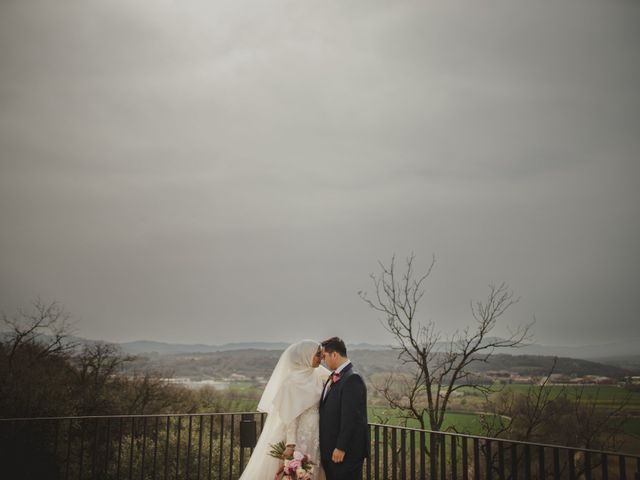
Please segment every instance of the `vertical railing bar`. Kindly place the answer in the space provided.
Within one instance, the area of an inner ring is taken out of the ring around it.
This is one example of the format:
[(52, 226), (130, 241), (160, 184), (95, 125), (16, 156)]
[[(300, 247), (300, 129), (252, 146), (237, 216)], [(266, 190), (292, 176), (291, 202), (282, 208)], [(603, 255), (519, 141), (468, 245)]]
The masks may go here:
[(498, 441), (498, 474), (499, 480), (505, 480), (505, 471), (504, 450), (504, 442), (502, 441)]
[(530, 445), (526, 444), (524, 449), (525, 451), (525, 467), (524, 476), (525, 480), (531, 480), (531, 456)]
[(121, 467), (122, 447), (122, 437), (124, 426), (124, 417), (120, 417), (119, 428), (118, 452), (117, 463), (117, 469), (116, 476), (117, 480), (121, 479), (120, 478)]
[(451, 435), (450, 447), (451, 451), (451, 480), (457, 480), (458, 476), (457, 471), (457, 435)]
[[(372, 458), (371, 451), (371, 432), (372, 428), (370, 426), (369, 428), (369, 444), (367, 447), (369, 451), (369, 453), (366, 459), (366, 470), (365, 475), (366, 475), (365, 479), (371, 479)], [(251, 454), (253, 453), (253, 449), (251, 449)]]
[(146, 457), (146, 450), (147, 428), (147, 417), (143, 417), (143, 436), (142, 443), (141, 466), (141, 477), (140, 475), (141, 480), (144, 480), (145, 463)]
[(430, 450), (429, 454), (430, 460), (430, 476), (432, 480), (436, 480), (437, 476), (437, 453), (436, 440), (435, 433), (431, 432), (430, 435)]
[(426, 434), (423, 430), (420, 433), (420, 464), (421, 480), (426, 480)]
[(221, 479), (223, 475), (223, 455), (224, 433), (224, 420), (225, 416), (220, 414), (220, 423), (219, 446), (219, 459), (218, 470), (219, 478)]
[(620, 455), (619, 458), (619, 466), (620, 480), (626, 480), (626, 458), (624, 455)]
[(110, 433), (111, 417), (108, 417), (106, 423), (105, 446), (105, 460), (104, 469), (105, 477), (109, 476), (108, 475), (110, 455)]
[(171, 420), (170, 416), (167, 416), (166, 425), (166, 436), (165, 440), (164, 459), (164, 480), (168, 480), (169, 476), (168, 468), (169, 464), (169, 456), (170, 458), (169, 446), (170, 426)]
[[(249, 456), (250, 458), (253, 454), (254, 450), (255, 447), (249, 447)], [(255, 418), (255, 413), (253, 416), (254, 418), (253, 418), (257, 426), (257, 420)], [(260, 430), (260, 434), (262, 431), (263, 430)], [(259, 414), (258, 414), (259, 416), (261, 415)], [(259, 438), (259, 435), (258, 436)], [(319, 462), (319, 459), (318, 460)]]
[(591, 459), (591, 453), (589, 452), (585, 452), (585, 470), (584, 474), (585, 476), (585, 480), (591, 480), (592, 476)]
[(462, 470), (463, 480), (468, 480), (468, 441), (467, 437), (462, 437)]
[(545, 480), (546, 478), (545, 456), (544, 452), (544, 448), (543, 446), (539, 446), (538, 451), (538, 457), (539, 467), (538, 480)]
[(94, 421), (94, 440), (93, 444), (92, 467), (91, 466), (92, 473), (91, 478), (95, 480), (97, 472), (96, 470), (97, 458), (98, 442), (99, 438), (98, 433), (99, 419), (96, 418)]
[(374, 463), (374, 474), (375, 480), (379, 480), (379, 426), (375, 424), (374, 431), (374, 449), (373, 453)]
[(398, 468), (397, 459), (397, 431), (395, 427), (391, 427), (391, 450), (392, 458), (391, 456), (392, 464), (391, 466), (392, 470), (392, 480), (397, 480), (397, 466)]
[(388, 475), (388, 427), (384, 425), (383, 430), (383, 479), (386, 480), (389, 478)]
[(204, 416), (200, 416), (199, 421), (199, 430), (198, 451), (197, 474), (197, 480), (200, 480), (201, 467), (202, 447), (202, 443), (203, 439), (202, 436)]
[(155, 418), (154, 433), (154, 447), (152, 467), (152, 479), (156, 479), (157, 469), (157, 453), (158, 449), (159, 429), (159, 423), (160, 417), (156, 416)]
[(440, 464), (441, 480), (446, 480), (446, 466), (447, 468), (446, 459), (446, 443), (444, 434), (438, 434), (438, 441), (440, 452)]
[(69, 426), (67, 432), (67, 453), (65, 465), (65, 480), (68, 480), (70, 467), (71, 442), (71, 438), (73, 427), (73, 419), (69, 419)]
[(602, 453), (601, 459), (602, 463), (602, 480), (608, 480), (608, 457), (606, 453)]
[(404, 429), (400, 431), (401, 436), (400, 439), (401, 447), (400, 445), (401, 453), (401, 460), (400, 465), (401, 473), (401, 477), (403, 480), (406, 479), (406, 432)]
[(213, 444), (213, 434), (214, 420), (214, 416), (210, 414), (209, 433), (209, 459), (208, 476), (208, 480), (212, 480), (212, 466)]
[(230, 436), (230, 440), (229, 471), (229, 478), (233, 478), (233, 463), (234, 451), (235, 429), (235, 415), (231, 414)]
[(560, 464), (560, 450), (557, 448), (553, 448), (553, 452), (554, 474), (554, 480), (559, 480), (560, 478), (561, 473)]
[(574, 451), (568, 448), (567, 453), (569, 469), (569, 479), (572, 480), (576, 480), (575, 463)]
[(84, 442), (85, 424), (85, 420), (83, 417), (80, 421), (80, 441), (79, 464), (79, 480), (83, 479), (82, 478), (84, 463)]
[(480, 480), (481, 472), (479, 446), (479, 439), (474, 437), (473, 442), (474, 465), (474, 480)]
[[(366, 479), (370, 480), (371, 478), (371, 469), (372, 457), (373, 453), (371, 447), (371, 442), (373, 442), (373, 428), (370, 424), (369, 427), (369, 445), (366, 446), (369, 450), (369, 454), (365, 460), (366, 464), (366, 469), (364, 473)], [(251, 452), (253, 455), (253, 450)]]
[(133, 464), (135, 445), (134, 446), (135, 432), (135, 423), (136, 417), (131, 417), (131, 439), (130, 443), (129, 462), (129, 474), (128, 479), (133, 479)]
[(188, 430), (187, 452), (186, 461), (186, 480), (189, 480), (190, 474), (190, 466), (192, 438), (193, 415), (189, 415)]
[[(16, 463), (16, 465), (24, 465), (26, 461), (26, 453), (29, 449), (27, 444), (29, 436), (29, 434), (23, 430), (25, 429), (25, 423), (18, 421), (12, 421), (9, 435), (9, 438), (16, 439), (12, 449), (13, 453), (11, 455)], [(4, 458), (0, 458), (1, 461), (4, 461)]]
[(493, 480), (492, 457), (492, 445), (490, 440), (486, 440), (485, 445), (486, 448), (485, 453), (486, 456), (485, 461), (486, 474), (485, 478), (488, 480)]
[[(239, 465), (241, 470), (241, 472), (244, 466), (244, 449), (241, 444), (239, 450)], [(242, 443), (240, 440), (240, 444)], [(242, 415), (241, 418), (242, 420)]]
[(513, 443), (512, 443), (510, 448), (511, 454), (511, 477), (513, 480), (517, 480), (518, 478), (518, 466), (519, 462), (518, 461), (517, 444)]
[(416, 442), (415, 436), (416, 432), (412, 430), (410, 434), (410, 458), (411, 470), (410, 468), (411, 474), (411, 480), (416, 480), (416, 460), (415, 456)]
[(181, 425), (182, 421), (182, 416), (178, 416), (177, 433), (177, 437), (176, 460), (176, 480), (180, 480), (179, 472), (180, 468), (179, 469), (180, 454), (181, 432), (182, 429)]
[(57, 465), (58, 462), (58, 439), (61, 421), (59, 420), (54, 420), (54, 426), (53, 455)]

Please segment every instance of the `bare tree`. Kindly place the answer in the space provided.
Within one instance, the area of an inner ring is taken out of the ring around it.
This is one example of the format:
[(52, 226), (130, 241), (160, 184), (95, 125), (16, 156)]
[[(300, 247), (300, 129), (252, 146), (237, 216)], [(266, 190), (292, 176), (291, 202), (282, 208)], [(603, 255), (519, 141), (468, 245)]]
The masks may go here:
[[(534, 378), (525, 392), (518, 392), (507, 387), (496, 394), (487, 397), (483, 414), (478, 418), (483, 435), (503, 439), (563, 445), (568, 447), (616, 451), (622, 447), (625, 441), (624, 426), (629, 416), (628, 406), (631, 399), (631, 394), (611, 399), (605, 406), (600, 402), (597, 395), (588, 395), (587, 392), (593, 393), (595, 387), (558, 385), (549, 386), (549, 380), (555, 368), (557, 358), (547, 375), (541, 378)], [(576, 476), (580, 477), (586, 468), (583, 459), (578, 455), (574, 455)], [(524, 463), (524, 452), (520, 452), (516, 461), (520, 464)], [(591, 467), (596, 468), (600, 463), (600, 458), (594, 458)], [(564, 458), (560, 467), (564, 472), (569, 466)], [(493, 466), (499, 464), (495, 452), (493, 458)]]
[(39, 357), (66, 352), (72, 349), (73, 345), (69, 342), (64, 342), (72, 332), (69, 314), (55, 301), (47, 303), (38, 298), (32, 302), (31, 310), (19, 309), (17, 315), (10, 317), (3, 313), (2, 322), (9, 331), (4, 334), (3, 343), (7, 350), (6, 354), (10, 366), (20, 348), (30, 344), (37, 343), (44, 347), (39, 350)]
[(414, 373), (410, 375), (399, 375), (389, 379), (378, 388), (391, 407), (396, 408), (405, 419), (415, 418), (422, 427), (440, 431), (453, 393), (464, 387), (486, 388), (478, 384), (470, 366), (476, 362), (486, 362), (497, 349), (518, 347), (528, 340), (531, 324), (519, 327), (505, 338), (491, 337), (498, 320), (517, 301), (504, 283), (497, 286), (491, 285), (486, 300), (471, 302), (471, 312), (475, 323), (449, 336), (442, 334), (434, 321), (419, 321), (417, 315), (417, 309), (424, 295), (423, 284), (431, 273), (435, 262), (434, 257), (425, 273), (417, 274), (414, 270), (414, 254), (407, 258), (404, 270), (397, 273), (395, 255), (388, 266), (379, 261), (380, 273), (371, 275), (374, 288), (372, 297), (361, 291), (357, 293), (373, 309), (383, 315), (382, 324), (395, 338), (401, 362), (412, 365)]
[(81, 352), (70, 359), (73, 368), (69, 369), (73, 379), (75, 411), (82, 415), (94, 415), (112, 411), (117, 397), (114, 393), (115, 388), (114, 383), (116, 378), (121, 372), (122, 365), (132, 360), (132, 356), (123, 355), (117, 345), (101, 342), (84, 345)]
[(519, 394), (508, 388), (502, 389), (493, 399), (490, 395), (486, 395), (484, 410), (479, 417), (479, 422), (484, 435), (493, 437), (514, 436), (519, 440), (530, 441), (549, 440), (545, 437), (541, 438), (536, 437), (544, 427), (546, 422), (558, 420), (553, 417), (557, 413), (555, 407), (560, 393), (553, 394), (552, 388), (546, 388), (551, 377), (555, 370), (557, 363), (557, 357), (555, 357), (548, 374), (541, 378), (533, 377), (526, 394)]
[(64, 367), (68, 354), (75, 346), (67, 340), (71, 330), (70, 317), (56, 301), (46, 303), (37, 298), (28, 309), (18, 309), (17, 313), (11, 316), (2, 313), (0, 329), (0, 416), (27, 415), (33, 412), (49, 412), (64, 400), (60, 397), (51, 398), (49, 393), (53, 384), (60, 381), (64, 373)]

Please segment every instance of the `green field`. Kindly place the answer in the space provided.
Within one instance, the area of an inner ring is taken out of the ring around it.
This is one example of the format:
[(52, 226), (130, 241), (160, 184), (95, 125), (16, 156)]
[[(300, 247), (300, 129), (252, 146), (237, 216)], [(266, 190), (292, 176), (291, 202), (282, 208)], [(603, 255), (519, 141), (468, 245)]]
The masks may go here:
[[(552, 390), (551, 397), (556, 396), (564, 390), (571, 395), (581, 394), (585, 400), (593, 400), (604, 406), (621, 401), (628, 400), (628, 407), (635, 407), (640, 406), (640, 392), (631, 392), (621, 387), (613, 385), (573, 385), (569, 386), (555, 385), (549, 385), (544, 388)], [(529, 391), (530, 385), (512, 384), (503, 387), (518, 393), (526, 394)]]
[[(626, 409), (634, 416), (624, 423), (624, 431), (629, 435), (640, 439), (640, 392), (632, 392), (620, 387), (609, 385), (598, 385), (572, 386), (551, 385), (544, 388), (551, 389), (551, 399), (564, 391), (570, 396), (581, 395), (586, 400), (595, 402), (599, 407), (606, 408), (616, 405), (623, 401), (627, 402)], [(483, 397), (478, 395), (476, 390), (470, 388), (460, 390), (464, 394), (455, 400), (455, 406), (445, 417), (443, 428), (473, 434), (481, 434), (478, 411), (482, 409)], [(379, 416), (386, 419), (385, 423), (396, 425), (404, 425), (404, 419), (400, 418), (397, 411), (379, 406), (370, 407), (369, 413), (370, 421), (375, 422)], [(496, 395), (504, 389), (523, 394), (528, 394), (530, 385), (512, 384), (504, 386), (495, 386), (492, 395)], [(406, 426), (419, 427), (417, 420), (409, 420)], [(463, 411), (456, 410), (462, 406), (462, 410), (471, 410)]]
[[(446, 415), (443, 430), (454, 430), (461, 433), (478, 434), (482, 433), (480, 427), (479, 420), (479, 414), (470, 412), (451, 412)], [(369, 421), (373, 423), (386, 423), (390, 425), (405, 425), (404, 419), (400, 418), (397, 410), (374, 406), (369, 408)], [(419, 422), (415, 419), (411, 419), (406, 422), (406, 426), (413, 428), (420, 428)], [(379, 418), (383, 419), (380, 422)]]

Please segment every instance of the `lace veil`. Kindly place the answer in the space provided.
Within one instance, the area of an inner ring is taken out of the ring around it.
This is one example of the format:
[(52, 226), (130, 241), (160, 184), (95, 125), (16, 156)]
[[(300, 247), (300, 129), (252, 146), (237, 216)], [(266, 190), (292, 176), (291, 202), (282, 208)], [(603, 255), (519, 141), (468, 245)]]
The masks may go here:
[(276, 413), (283, 423), (287, 424), (311, 406), (319, 402), (324, 380), (328, 377), (329, 371), (321, 366), (314, 369), (311, 365), (312, 359), (319, 346), (318, 342), (311, 340), (303, 340), (289, 346), (281, 356), (266, 386), (258, 406), (258, 411), (269, 413)]

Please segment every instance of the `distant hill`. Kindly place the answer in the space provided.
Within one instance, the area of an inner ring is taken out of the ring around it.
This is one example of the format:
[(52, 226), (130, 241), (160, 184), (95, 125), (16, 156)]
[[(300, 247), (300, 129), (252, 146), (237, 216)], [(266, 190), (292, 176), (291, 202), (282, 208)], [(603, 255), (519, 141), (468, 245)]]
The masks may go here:
[(631, 373), (626, 369), (615, 366), (593, 361), (572, 358), (534, 355), (522, 355), (494, 354), (487, 363), (479, 362), (473, 369), (480, 373), (494, 370), (505, 370), (523, 375), (528, 375), (539, 376), (547, 374), (553, 366), (554, 358), (556, 362), (554, 373), (560, 374), (580, 376), (589, 375), (604, 376), (617, 379), (621, 379)]
[(232, 343), (221, 345), (191, 344), (179, 344), (140, 340), (142, 341), (138, 341), (119, 343), (118, 345), (124, 353), (134, 354), (155, 353), (163, 355), (168, 354), (191, 353), (207, 353), (234, 350), (256, 349), (265, 350), (285, 350), (287, 343), (269, 342), (254, 342)]
[(640, 356), (640, 338), (636, 337), (617, 342), (612, 342), (579, 346), (551, 346), (535, 344), (529, 345), (516, 349), (512, 353), (522, 355), (538, 355), (577, 358), (593, 360), (617, 356)]
[[(171, 354), (140, 354), (131, 362), (127, 362), (126, 369), (132, 371), (154, 370), (178, 377), (186, 377), (194, 380), (227, 378), (234, 374), (243, 375), (249, 378), (268, 377), (280, 356), (281, 350), (257, 349), (232, 349), (213, 352), (198, 352)], [(515, 356), (504, 354), (496, 354), (487, 363), (479, 362), (473, 365), (473, 370), (479, 373), (495, 370), (506, 370), (524, 375), (544, 375), (548, 373), (554, 361), (554, 357), (536, 356)], [(407, 368), (398, 359), (398, 352), (390, 349), (380, 350), (362, 350), (354, 349), (349, 355), (358, 369), (367, 379), (377, 373), (392, 372)], [(606, 376), (621, 379), (630, 373), (625, 369), (600, 363), (576, 359), (559, 358), (554, 372), (578, 376), (591, 375)]]
[(602, 363), (608, 365), (616, 366), (626, 370), (630, 371), (632, 375), (640, 375), (640, 355), (623, 355), (621, 356), (605, 357), (597, 359)]
[[(532, 344), (504, 351), (513, 355), (526, 355), (553, 356), (591, 360), (605, 359), (615, 357), (640, 356), (640, 338), (632, 338), (620, 342), (578, 346), (553, 346)], [(118, 344), (125, 353), (137, 354), (144, 353), (173, 354), (180, 353), (201, 353), (248, 349), (273, 350), (283, 350), (288, 344), (284, 342), (246, 342), (230, 343), (218, 345), (169, 343), (141, 340), (140, 341), (128, 342)], [(348, 350), (389, 350), (391, 345), (379, 345), (367, 343), (348, 344)], [(435, 350), (442, 350), (447, 347), (447, 343), (443, 342)]]
[[(138, 341), (119, 343), (118, 345), (124, 353), (135, 354), (153, 353), (162, 354), (197, 353), (206, 353), (239, 350), (255, 349), (262, 350), (283, 350), (290, 344), (282, 342), (239, 342), (220, 345), (192, 344), (186, 344), (168, 343), (142, 340)], [(391, 348), (385, 345), (375, 345), (366, 343), (348, 344), (349, 350), (383, 350)]]
[[(527, 345), (519, 348), (505, 349), (500, 353), (506, 353), (516, 356), (540, 356), (569, 358), (591, 360), (636, 371), (640, 370), (640, 338), (630, 338), (623, 341), (579, 346), (552, 346), (536, 344)], [(289, 343), (283, 342), (239, 342), (216, 345), (208, 344), (189, 344), (173, 343), (144, 340), (116, 343), (124, 353), (136, 355), (147, 354), (172, 355), (185, 353), (207, 353), (249, 349), (283, 351)], [(391, 351), (393, 347), (389, 344), (385, 345), (364, 343), (347, 344), (349, 351)], [(67, 341), (82, 345), (100, 342), (79, 337), (69, 337)], [(436, 346), (436, 350), (442, 351), (448, 347), (448, 343), (442, 342)], [(0, 332), (0, 338), (5, 336), (8, 332)]]

